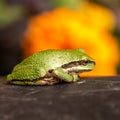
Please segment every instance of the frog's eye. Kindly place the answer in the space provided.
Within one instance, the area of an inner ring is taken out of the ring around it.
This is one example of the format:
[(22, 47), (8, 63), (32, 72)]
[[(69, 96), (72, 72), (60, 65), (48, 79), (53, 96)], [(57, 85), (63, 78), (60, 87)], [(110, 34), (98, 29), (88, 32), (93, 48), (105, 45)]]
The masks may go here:
[(81, 60), (81, 65), (82, 65), (86, 66), (88, 63), (89, 62), (88, 59), (84, 58), (86, 59)]

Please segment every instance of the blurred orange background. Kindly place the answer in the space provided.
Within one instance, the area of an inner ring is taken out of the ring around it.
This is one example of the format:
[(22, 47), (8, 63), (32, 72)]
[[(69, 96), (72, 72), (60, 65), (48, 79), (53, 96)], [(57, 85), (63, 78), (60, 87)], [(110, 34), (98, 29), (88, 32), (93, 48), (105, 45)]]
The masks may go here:
[(101, 76), (116, 75), (117, 73), (116, 67), (118, 63), (119, 59), (118, 44), (116, 39), (111, 33), (115, 26), (115, 21), (116, 23), (115, 16), (111, 10), (97, 4), (93, 3), (91, 3), (87, 1), (87, 2), (82, 3), (82, 6), (78, 9), (71, 9), (67, 7), (63, 6), (58, 7), (55, 9), (48, 12), (44, 12), (35, 16), (30, 19), (28, 23), (28, 27), (25, 33), (24, 37), (22, 41), (22, 46), (24, 57), (27, 57), (35, 52), (47, 49), (66, 49), (83, 48), (88, 54), (94, 58), (96, 62), (96, 66), (94, 70), (88, 73), (83, 73), (82, 76)]

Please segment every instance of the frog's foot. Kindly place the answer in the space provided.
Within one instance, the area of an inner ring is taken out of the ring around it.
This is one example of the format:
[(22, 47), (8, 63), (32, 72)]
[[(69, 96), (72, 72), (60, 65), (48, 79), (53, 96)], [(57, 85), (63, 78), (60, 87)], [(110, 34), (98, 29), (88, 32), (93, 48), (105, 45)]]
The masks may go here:
[(54, 77), (55, 76), (57, 78), (62, 80), (66, 82), (73, 82), (78, 80), (78, 75), (73, 75), (65, 72), (64, 69), (60, 68), (56, 68), (56, 69), (52, 71)]
[(36, 81), (37, 80), (33, 81), (28, 81), (16, 80), (12, 80), (14, 81), (9, 81), (10, 84), (17, 85), (43, 85), (47, 84), (43, 81), (38, 81), (40, 80)]
[(73, 83), (74, 82), (80, 79), (79, 75), (75, 74), (72, 74), (73, 79)]

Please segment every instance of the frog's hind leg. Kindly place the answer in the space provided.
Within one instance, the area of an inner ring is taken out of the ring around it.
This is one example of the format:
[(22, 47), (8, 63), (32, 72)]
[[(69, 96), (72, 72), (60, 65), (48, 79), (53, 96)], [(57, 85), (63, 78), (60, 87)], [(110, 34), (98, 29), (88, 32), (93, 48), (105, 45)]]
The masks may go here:
[(15, 80), (9, 81), (10, 84), (19, 85), (37, 85), (35, 86), (40, 85), (52, 85), (57, 83), (61, 81), (60, 80), (56, 78), (50, 77), (52, 78), (43, 78), (36, 80), (31, 81), (29, 80), (24, 81), (26, 80), (22, 81), (24, 80)]
[(46, 82), (44, 81), (39, 80), (41, 81), (21, 81), (17, 80), (19, 81), (13, 81), (9, 82), (10, 84), (17, 85), (46, 85)]
[(33, 81), (18, 81), (20, 80), (16, 81), (13, 81), (9, 82), (10, 84), (19, 85), (37, 85), (35, 86), (40, 85), (50, 85), (57, 84), (59, 81), (56, 79), (48, 78), (44, 78), (46, 79), (42, 79)]

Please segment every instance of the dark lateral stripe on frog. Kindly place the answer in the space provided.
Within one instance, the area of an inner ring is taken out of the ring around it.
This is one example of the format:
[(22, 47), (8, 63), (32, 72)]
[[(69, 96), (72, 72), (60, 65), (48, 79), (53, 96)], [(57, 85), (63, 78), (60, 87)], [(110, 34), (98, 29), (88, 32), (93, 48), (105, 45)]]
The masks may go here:
[(62, 68), (68, 68), (81, 65), (85, 65), (84, 66), (88, 64), (88, 63), (92, 63), (95, 64), (95, 62), (93, 61), (88, 60), (86, 61), (83, 60), (79, 61), (75, 61), (62, 65)]

